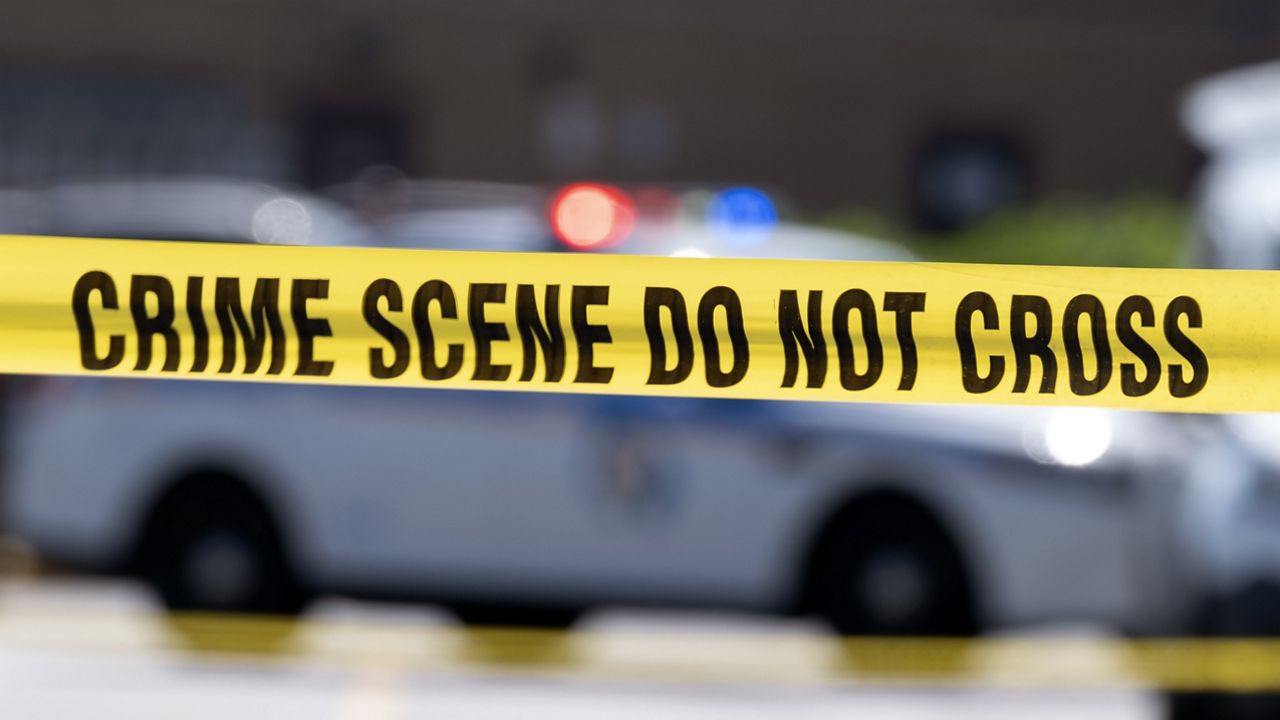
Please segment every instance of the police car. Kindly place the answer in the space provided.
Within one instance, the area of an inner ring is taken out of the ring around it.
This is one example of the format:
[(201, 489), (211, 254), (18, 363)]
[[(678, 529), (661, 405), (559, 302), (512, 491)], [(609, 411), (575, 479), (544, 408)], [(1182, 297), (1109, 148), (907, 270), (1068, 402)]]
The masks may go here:
[[(61, 566), (143, 577), (171, 609), (291, 614), (322, 593), (443, 603), (466, 622), (566, 625), (594, 606), (615, 605), (700, 607), (820, 615), (842, 634), (964, 635), (1006, 625), (1075, 618), (1134, 628), (1149, 620), (1153, 585), (1148, 565), (1150, 496), (1166, 472), (1167, 434), (1153, 431), (1154, 418), (1082, 409), (1021, 409), (804, 403), (128, 380), (50, 378), (31, 381), (15, 406), (1, 502), (7, 526)], [(714, 255), (897, 260), (900, 250), (861, 238), (779, 222), (767, 194), (745, 187), (681, 198), (657, 193), (652, 214), (634, 192), (592, 183), (563, 188), (550, 199), (526, 189), (455, 185), (409, 188), (432, 199), (454, 193), (445, 205), (415, 202), (378, 219), (376, 232), (356, 242), (417, 246), (659, 253), (695, 258)], [(324, 237), (311, 223), (308, 242), (352, 242), (352, 237)], [(301, 215), (312, 216), (307, 200), (293, 196)], [(79, 233), (100, 234), (86, 221)]]

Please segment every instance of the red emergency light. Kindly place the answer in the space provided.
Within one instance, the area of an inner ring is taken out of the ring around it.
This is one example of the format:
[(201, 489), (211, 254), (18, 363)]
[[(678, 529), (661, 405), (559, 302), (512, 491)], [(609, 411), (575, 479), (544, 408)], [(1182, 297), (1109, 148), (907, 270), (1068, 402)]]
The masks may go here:
[(618, 188), (602, 184), (586, 183), (576, 183), (562, 188), (554, 197), (550, 206), (550, 225), (557, 238), (570, 248), (577, 250), (593, 250), (607, 247), (620, 242), (630, 235), (635, 226), (636, 206), (632, 198)]

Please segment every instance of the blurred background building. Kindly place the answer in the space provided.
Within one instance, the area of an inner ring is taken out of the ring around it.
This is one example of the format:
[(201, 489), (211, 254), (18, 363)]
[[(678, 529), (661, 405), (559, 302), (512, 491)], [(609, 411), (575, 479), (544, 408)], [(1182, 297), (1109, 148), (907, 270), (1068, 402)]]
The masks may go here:
[[(1274, 0), (50, 0), (14, 5), (0, 22), (0, 232), (267, 243), (857, 260), (936, 260), (1280, 269), (1280, 62), (1198, 82), (1221, 71), (1280, 57), (1280, 4)], [(1053, 632), (1280, 636), (1280, 415), (1234, 418), (0, 377), (0, 707), (101, 709), (88, 687), (121, 691), (70, 652), (44, 667), (12, 639), (44, 636), (58, 642), (52, 619), (98, 621), (80, 609), (114, 604), (119, 579), (91, 581), (58, 571), (97, 571), (143, 577), (169, 609), (294, 614), (312, 599), (341, 613), (374, 613), (335, 595), (439, 604), (464, 624), (568, 627), (599, 606), (717, 608), (782, 613), (783, 632), (811, 633), (809, 614), (844, 634), (953, 636), (1050, 624)], [(685, 630), (705, 651), (689, 661), (718, 671), (741, 647), (712, 644), (692, 625), (642, 619), (622, 646)], [(178, 698), (171, 691), (192, 667), (158, 653), (167, 674), (144, 672), (139, 697)], [(1171, 717), (1230, 717), (1203, 698), (1178, 696)], [(1097, 673), (1116, 675), (1120, 646), (1101, 659), (1066, 651)], [(101, 625), (115, 639), (162, 637), (137, 623)], [(476, 682), (477, 692), (529, 714), (521, 696)], [(957, 695), (916, 693), (954, 717)], [(1061, 696), (1019, 695), (1019, 703), (1061, 706)], [(239, 697), (221, 680), (198, 691)], [(273, 692), (285, 673), (257, 672)], [(1049, 673), (1068, 678), (1050, 651)]]
[(1280, 49), (1280, 6), (1266, 0), (1168, 0), (1118, 4), (1089, 0), (1025, 3), (1002, 0), (783, 3), (779, 0), (652, 0), (646, 3), (494, 0), (353, 2), (140, 0), (129, 11), (87, 0), (50, 0), (6, 13), (0, 37), (0, 185), (29, 184), (92, 176), (185, 173), (243, 176), (320, 187), (343, 182), (371, 165), (390, 165), (414, 176), (545, 182), (587, 177), (617, 181), (747, 182), (778, 190), (809, 213), (858, 205), (925, 229), (958, 228), (1010, 201), (1067, 196), (1094, 197), (1136, 192), (1179, 195), (1192, 179), (1198, 158), (1179, 132), (1175, 110), (1179, 93), (1196, 77), (1274, 56)]

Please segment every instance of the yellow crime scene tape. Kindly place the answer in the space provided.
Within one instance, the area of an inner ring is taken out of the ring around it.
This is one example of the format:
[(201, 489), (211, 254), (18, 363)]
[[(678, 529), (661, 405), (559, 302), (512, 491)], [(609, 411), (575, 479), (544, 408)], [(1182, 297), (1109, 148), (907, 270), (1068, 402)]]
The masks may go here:
[(117, 660), (126, 657), (166, 657), (177, 651), (204, 662), (289, 667), (317, 665), (358, 672), (371, 666), (403, 675), (427, 672), (460, 672), (480, 676), (523, 676), (557, 680), (777, 687), (859, 687), (1039, 689), (1073, 690), (1147, 688), (1186, 692), (1280, 693), (1280, 639), (1171, 639), (1033, 635), (977, 638), (833, 638), (819, 632), (770, 632), (591, 629), (571, 631), (516, 628), (466, 628), (403, 620), (322, 618), (299, 621), (284, 618), (203, 614), (156, 615), (123, 611), (95, 612), (11, 608), (0, 611), (0, 645), (7, 651), (101, 653)]
[(793, 400), (1100, 406), (1162, 411), (1233, 412), (1280, 410), (1280, 294), (1269, 272), (1012, 266), (918, 263), (719, 259), (549, 253), (527, 254), (357, 248), (298, 247), (0, 236), (0, 372)]

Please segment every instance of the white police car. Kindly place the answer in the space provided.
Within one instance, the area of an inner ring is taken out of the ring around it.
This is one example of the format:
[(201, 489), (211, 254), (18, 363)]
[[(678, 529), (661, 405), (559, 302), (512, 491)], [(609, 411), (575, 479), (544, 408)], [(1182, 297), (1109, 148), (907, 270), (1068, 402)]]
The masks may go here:
[[(471, 622), (567, 624), (589, 607), (618, 604), (708, 607), (822, 615), (841, 633), (963, 634), (1015, 623), (1083, 618), (1130, 628), (1152, 619), (1148, 545), (1160, 539), (1146, 530), (1168, 448), (1152, 417), (1096, 411), (823, 404), (99, 379), (36, 379), (14, 407), (2, 502), (7, 526), (60, 564), (80, 569), (136, 574), (150, 582), (170, 608), (293, 614), (321, 592), (441, 602)], [(567, 245), (620, 251), (864, 259), (900, 256), (894, 249), (854, 237), (774, 223), (755, 198), (709, 200), (740, 204), (704, 225), (649, 221), (618, 188), (583, 186), (557, 194), (550, 227)], [(435, 247), (470, 231), (469, 248), (528, 235), (524, 250), (540, 247), (550, 236), (540, 208), (515, 206), (399, 213), (381, 222), (380, 238)], [(745, 228), (716, 227), (740, 215), (749, 218)], [(478, 229), (496, 221), (497, 235)]]

